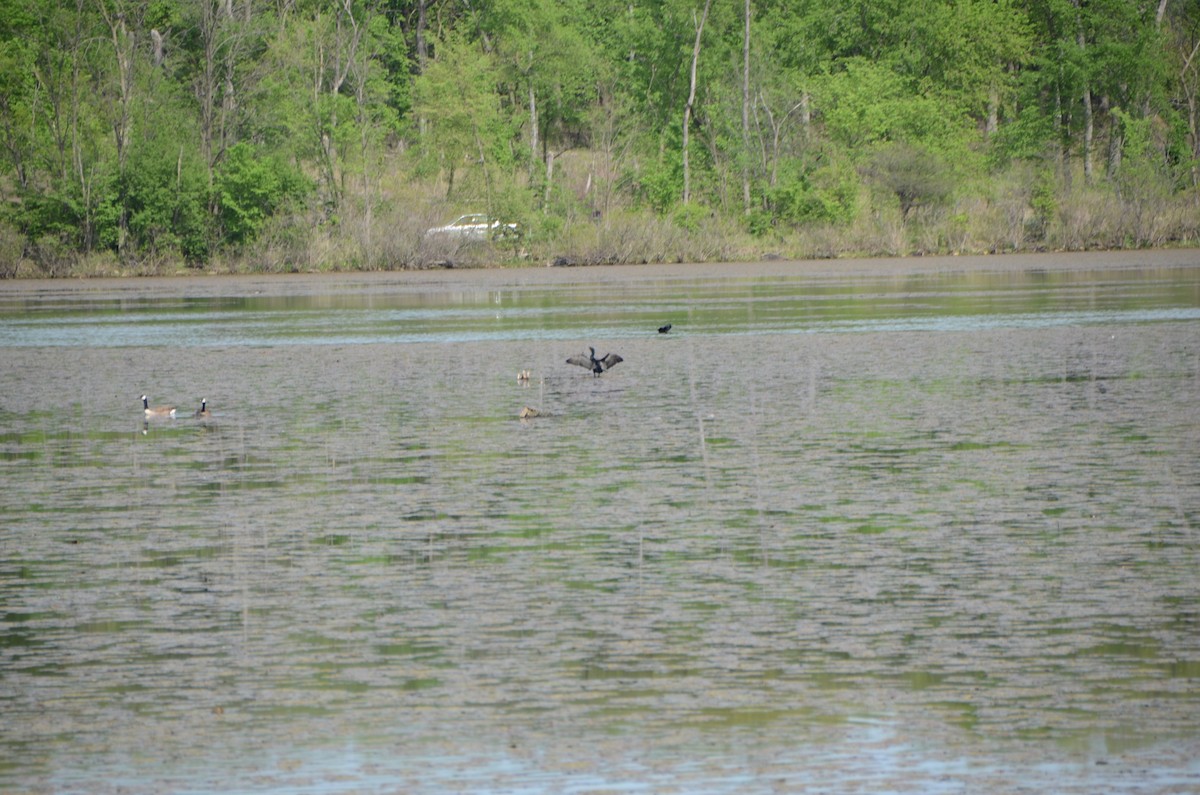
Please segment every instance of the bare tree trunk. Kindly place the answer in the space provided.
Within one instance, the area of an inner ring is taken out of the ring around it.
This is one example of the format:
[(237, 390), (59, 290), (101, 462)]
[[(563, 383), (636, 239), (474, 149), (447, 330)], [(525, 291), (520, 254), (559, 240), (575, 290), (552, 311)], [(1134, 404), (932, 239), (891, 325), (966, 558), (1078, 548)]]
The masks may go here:
[(489, 214), (494, 214), (492, 175), (487, 158), (483, 140), (480, 134), (478, 124), (475, 127), (475, 140), (479, 158), (479, 162), (483, 170), (487, 209)]
[(368, 84), (371, 62), (369, 58), (360, 59), (356, 57), (351, 59), (351, 68), (350, 72), (353, 77), (356, 108), (356, 120), (359, 130), (359, 157), (361, 164), (361, 185), (363, 209), (360, 243), (364, 262), (370, 267), (376, 267), (376, 254), (373, 239), (373, 213), (375, 198), (372, 185), (371, 146), (369, 131), (369, 114), (366, 89)]
[[(234, 125), (234, 120), (237, 110), (237, 96), (234, 78), (241, 45), (243, 38), (237, 29), (231, 0), (226, 9), (226, 44), (224, 58), (224, 80), (221, 107), (221, 115), (217, 141), (216, 159), (220, 159), (229, 144), (230, 132)], [(244, 7), (243, 24), (248, 25), (251, 19), (251, 3), (246, 0)]]
[[(1093, 168), (1092, 151), (1094, 135), (1094, 126), (1092, 102), (1092, 95), (1090, 83), (1085, 82), (1082, 99), (1084, 116), (1084, 141), (1083, 150), (1085, 183), (1090, 183), (1093, 178)], [(1086, 41), (1083, 29), (1081, 12), (1077, 20), (1077, 44), (1082, 54), (1086, 48)], [(1081, 8), (1082, 0), (1072, 0), (1078, 12)]]
[(216, 125), (216, 82), (217, 36), (218, 26), (216, 10), (210, 2), (202, 2), (199, 34), (203, 44), (203, 63), (202, 70), (194, 89), (199, 105), (201, 148), (208, 175), (208, 186), (212, 188), (215, 163), (215, 151), (214, 140)]
[(1188, 125), (1193, 155), (1193, 164), (1191, 168), (1193, 187), (1200, 187), (1200, 160), (1200, 102), (1198, 102), (1198, 93), (1200, 93), (1200, 71), (1195, 66), (1198, 53), (1200, 53), (1200, 40), (1184, 60), (1183, 66), (1180, 72), (1180, 83), (1185, 93), (1188, 110)]
[[(84, 157), (80, 131), (81, 92), (84, 81), (79, 48), (75, 47), (72, 54), (71, 79), (70, 143), (71, 149), (71, 168), (78, 181), (84, 210), (84, 227), (82, 235), (85, 250), (90, 252), (94, 246), (96, 235), (95, 212), (92, 201), (92, 175), (87, 173), (84, 162)], [(72, 40), (78, 44), (83, 41), (83, 32), (84, 6), (87, 0), (76, 0), (76, 19)]]
[(530, 176), (532, 180), (536, 165), (540, 157), (539, 146), (539, 121), (537, 108), (536, 95), (532, 78), (532, 61), (533, 55), (531, 51), (530, 56), (530, 73), (528, 88), (529, 111), (530, 117)]
[(542, 199), (543, 205), (543, 212), (546, 212), (550, 202), (551, 190), (554, 168), (554, 162), (556, 157), (547, 144), (545, 154), (545, 183), (543, 187), (543, 195)]
[[(369, 23), (369, 18), (359, 19), (355, 17), (355, 9), (352, 0), (341, 0), (340, 6), (335, 13), (334, 24), (334, 34), (330, 39), (334, 50), (327, 64), (323, 42), (318, 44), (318, 63), (314, 81), (313, 107), (318, 109), (320, 94), (323, 88), (330, 96), (337, 96), (354, 66), (364, 31)], [(324, 164), (324, 176), (329, 193), (327, 198), (332, 207), (340, 206), (345, 190), (345, 173), (341, 166), (342, 157), (333, 136), (339, 125), (338, 103), (332, 102), (328, 119), (318, 120)], [(362, 13), (369, 17), (370, 8)]]
[(749, 215), (751, 210), (751, 191), (749, 167), (749, 127), (750, 91), (750, 47), (751, 25), (751, 5), (750, 0), (745, 0), (744, 9), (743, 75), (742, 94), (742, 193), (744, 213)]
[(593, 126), (593, 140), (599, 142), (599, 146), (591, 146), (596, 198), (592, 203), (594, 210), (605, 217), (612, 208), (616, 177), (624, 163), (630, 147), (629, 136), (625, 135), (621, 125), (626, 118), (613, 94), (607, 86), (601, 86), (601, 101), (598, 105)]
[(119, 4), (112, 10), (104, 0), (99, 0), (97, 6), (109, 30), (116, 60), (118, 89), (117, 107), (111, 120), (117, 157), (120, 204), (117, 247), (119, 256), (124, 254), (127, 240), (129, 215), (124, 179), (132, 133), (132, 115), (135, 42), (135, 35), (127, 23), (125, 4)]
[[(1167, 0), (1160, 0), (1156, 13), (1155, 22), (1156, 30), (1161, 30), (1163, 18), (1164, 18), (1167, 4)], [(1147, 116), (1151, 115), (1151, 97), (1148, 91), (1143, 99), (1142, 110), (1143, 116)]]
[(426, 36), (428, 24), (428, 0), (417, 0), (417, 20), (415, 33), (419, 72), (424, 74), (428, 59), (428, 46)]
[(1062, 182), (1064, 188), (1069, 188), (1071, 183), (1070, 154), (1070, 144), (1068, 136), (1069, 122), (1069, 112), (1062, 93), (1064, 80), (1063, 70), (1060, 64), (1057, 79), (1054, 84), (1054, 121), (1056, 146), (1055, 157), (1056, 174)]
[(156, 68), (161, 67), (165, 57), (164, 44), (164, 40), (161, 33), (156, 29), (152, 29), (150, 32), (153, 48), (153, 63)]
[[(428, 26), (428, 0), (417, 0), (417, 18), (415, 34), (418, 69), (420, 74), (425, 74), (428, 62), (428, 46), (426, 33)], [(427, 119), (422, 115), (418, 115), (417, 123), (419, 133), (423, 138), (427, 132)]]
[(768, 185), (773, 188), (777, 185), (778, 169), (780, 158), (780, 143), (783, 131), (790, 117), (797, 111), (801, 112), (802, 123), (807, 127), (808, 122), (804, 121), (809, 110), (808, 97), (806, 92), (801, 98), (800, 102), (790, 108), (778, 120), (765, 98), (760, 93), (760, 102), (770, 126), (772, 135), (769, 159), (764, 147), (763, 157), (764, 167), (768, 169)]
[(1200, 188), (1200, 164), (1200, 143), (1200, 125), (1197, 120), (1199, 109), (1195, 90), (1190, 90), (1187, 96), (1189, 133), (1192, 143), (1193, 159), (1192, 157), (1191, 175), (1194, 188)]
[(24, 155), (27, 147), (22, 144), (22, 139), (15, 120), (13, 111), (5, 95), (0, 95), (0, 129), (3, 133), (0, 137), (4, 140), (4, 145), (20, 186), (24, 191), (28, 186), (28, 178)]
[(1108, 142), (1107, 173), (1109, 177), (1113, 177), (1119, 172), (1122, 160), (1124, 140), (1121, 120), (1112, 110), (1109, 98), (1105, 95), (1101, 100), (1101, 108), (1108, 117)]
[(998, 129), (999, 97), (999, 92), (994, 84), (989, 88), (987, 117), (985, 125), (985, 135), (988, 140), (994, 137)]
[(688, 98), (684, 110), (682, 134), (683, 190), (682, 200), (683, 204), (689, 204), (690, 198), (689, 131), (696, 91), (698, 61), (700, 52), (702, 32), (708, 15), (712, 0), (706, 0), (702, 16), (696, 23), (696, 34), (690, 71), (690, 85)]
[(1082, 97), (1085, 123), (1083, 151), (1084, 165), (1084, 174), (1085, 182), (1090, 183), (1093, 178), (1093, 164), (1092, 153), (1094, 134), (1094, 124), (1092, 106), (1092, 98), (1090, 86), (1086, 86)]

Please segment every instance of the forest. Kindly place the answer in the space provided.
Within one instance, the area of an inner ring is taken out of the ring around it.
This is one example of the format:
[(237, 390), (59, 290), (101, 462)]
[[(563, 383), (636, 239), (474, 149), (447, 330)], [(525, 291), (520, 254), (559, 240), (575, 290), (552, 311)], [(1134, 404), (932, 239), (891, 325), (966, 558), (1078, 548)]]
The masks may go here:
[[(1149, 247), (1200, 244), (1200, 4), (1195, 0), (0, 0), (0, 277), (411, 268), (453, 265), (639, 263)], [(429, 236), (425, 231), (465, 213), (481, 213), (517, 226), (521, 234), (475, 244)]]

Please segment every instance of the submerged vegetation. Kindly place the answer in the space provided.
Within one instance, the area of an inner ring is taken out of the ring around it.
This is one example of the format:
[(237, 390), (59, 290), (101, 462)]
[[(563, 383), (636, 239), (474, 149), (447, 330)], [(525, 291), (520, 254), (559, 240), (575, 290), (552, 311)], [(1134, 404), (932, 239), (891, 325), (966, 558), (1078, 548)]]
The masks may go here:
[[(1200, 4), (1181, 0), (742, 0), (336, 0), (0, 0), (0, 276), (349, 268), (378, 269), (526, 261), (567, 264), (1159, 246), (1200, 242)], [(521, 239), (478, 245), (428, 238), (424, 231), (463, 212), (479, 212), (522, 225)]]

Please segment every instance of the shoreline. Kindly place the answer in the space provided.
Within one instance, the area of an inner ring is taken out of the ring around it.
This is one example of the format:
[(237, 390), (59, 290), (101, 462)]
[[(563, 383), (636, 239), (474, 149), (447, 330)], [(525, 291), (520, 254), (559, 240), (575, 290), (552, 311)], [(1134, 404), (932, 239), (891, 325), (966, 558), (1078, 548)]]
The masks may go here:
[(856, 276), (874, 278), (944, 275), (954, 273), (1012, 273), (1038, 271), (1059, 273), (1129, 269), (1200, 267), (1200, 248), (1051, 253), (797, 260), (763, 260), (751, 262), (663, 263), (624, 265), (538, 266), (427, 269), (419, 270), (222, 274), (193, 273), (176, 275), (36, 278), (23, 278), (0, 281), (0, 295), (17, 295), (27, 292), (91, 292), (130, 288), (136, 291), (203, 293), (236, 285), (241, 291), (250, 286), (274, 293), (284, 286), (296, 287), (334, 283), (364, 286), (426, 286), (440, 284), (474, 284), (487, 287), (549, 285), (583, 281), (601, 283), (647, 280)]

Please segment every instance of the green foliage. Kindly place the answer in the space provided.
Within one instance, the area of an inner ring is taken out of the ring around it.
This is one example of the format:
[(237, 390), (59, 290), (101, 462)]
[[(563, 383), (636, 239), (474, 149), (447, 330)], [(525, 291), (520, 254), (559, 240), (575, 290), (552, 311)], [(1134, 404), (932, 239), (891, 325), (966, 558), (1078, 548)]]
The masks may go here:
[(593, 99), (597, 65), (591, 42), (576, 23), (586, 12), (579, 0), (499, 0), (488, 5), (483, 15), (484, 28), (498, 40), (499, 65), (503, 72), (503, 81), (512, 87), (515, 96), (533, 96), (540, 140), (559, 137), (579, 128)]
[(475, 43), (458, 34), (452, 34), (436, 44), (436, 56), (413, 85), (414, 109), (426, 131), (421, 138), (421, 154), (426, 163), (434, 163), (447, 180), (447, 195), (452, 195), (456, 175), (461, 169), (472, 166), (488, 166), (490, 156), (506, 150), (505, 141), (499, 135), (504, 128), (496, 89), (498, 77), (492, 57)]
[(128, 229), (138, 247), (159, 252), (178, 251), (189, 261), (203, 261), (208, 255), (208, 232), (206, 215), (207, 189), (202, 165), (181, 146), (173, 158), (169, 152), (149, 150), (137, 151), (131, 158), (123, 186), (128, 215)]
[(1009, 123), (1001, 126), (992, 140), (988, 156), (988, 162), (991, 168), (997, 169), (1005, 167), (1014, 160), (1033, 160), (1045, 156), (1056, 138), (1056, 122), (1054, 117), (1043, 113), (1040, 108), (1033, 107)]
[(384, 2), (239, 4), (158, 0), (124, 6), (119, 49), (103, 12), (116, 6), (58, 0), (0, 0), (0, 215), (45, 269), (59, 271), (79, 256), (110, 249), (133, 261), (151, 256), (199, 262), (283, 226), (292, 207), (338, 221), (303, 230), (344, 262), (376, 262), (370, 229), (395, 212), (399, 195), (436, 195), (464, 208), (522, 219), (533, 239), (546, 240), (594, 210), (644, 213), (655, 232), (744, 223), (753, 233), (859, 235), (872, 226), (859, 198), (873, 189), (894, 197), (903, 217), (920, 208), (986, 198), (987, 181), (1039, 174), (1012, 191), (1007, 215), (1044, 232), (1069, 213), (1064, 198), (1084, 158), (1095, 165), (1086, 200), (1141, 217), (1141, 231), (1107, 234), (1140, 242), (1163, 238), (1153, 219), (1196, 188), (1199, 71), (1192, 53), (1200, 19), (1195, 3), (1170, 3), (1160, 22), (1156, 4), (1111, 0), (752, 0), (749, 84), (743, 97), (743, 4), (713, 2), (701, 39), (688, 145), (690, 204), (682, 209), (681, 127), (701, 3), (696, 0), (519, 0), (426, 4), (425, 26), (418, 31), (417, 4)]
[(1012, 101), (1020, 68), (1028, 61), (1032, 39), (1032, 28), (1024, 11), (1014, 0), (962, 0), (954, 3), (904, 3), (894, 22), (896, 42), (885, 61), (913, 85), (933, 89), (939, 98), (956, 112), (980, 121), (987, 116), (991, 104)]
[(1032, 190), (1031, 205), (1034, 213), (1031, 231), (1036, 239), (1042, 239), (1058, 212), (1057, 188), (1055, 184), (1052, 172), (1048, 169), (1042, 169), (1035, 179)]
[(690, 204), (676, 206), (672, 214), (672, 219), (676, 226), (685, 231), (692, 233), (700, 232), (706, 221), (712, 215), (710, 210), (698, 204), (688, 203)]
[(921, 89), (914, 90), (902, 75), (880, 64), (858, 59), (845, 63), (845, 69), (824, 79), (818, 87), (818, 99), (823, 107), (826, 128), (832, 139), (853, 151), (868, 151), (877, 144), (889, 142), (906, 142), (944, 153), (965, 153), (972, 131), (967, 118), (950, 103), (945, 102)]
[(831, 168), (807, 169), (803, 161), (789, 160), (782, 166), (776, 185), (764, 189), (764, 199), (771, 216), (779, 221), (792, 224), (823, 223), (843, 223), (849, 221), (856, 210), (856, 186), (851, 173)]
[(0, 220), (0, 279), (12, 278), (17, 275), (24, 252), (25, 238), (23, 234), (9, 223)]
[(33, 75), (35, 60), (34, 50), (28, 41), (17, 39), (0, 41), (0, 144), (9, 156), (1, 161), (6, 171), (19, 170), (25, 167), (24, 161), (29, 155), (32, 147), (31, 132), (35, 127), (32, 116), (34, 97), (36, 85)]
[(666, 214), (680, 199), (682, 192), (682, 163), (672, 160), (660, 159), (643, 165), (638, 176), (638, 197), (658, 214)]
[(292, 200), (302, 198), (310, 187), (304, 177), (278, 158), (256, 150), (251, 145), (242, 143), (230, 149), (226, 160), (216, 176), (214, 188), (217, 201), (218, 213), (226, 239), (233, 244), (243, 244), (254, 240), (272, 214)]
[(949, 165), (934, 153), (905, 143), (894, 143), (879, 149), (864, 169), (865, 173), (882, 187), (895, 194), (898, 199), (902, 216), (907, 217), (914, 208), (925, 206), (933, 206), (945, 203), (951, 194), (954, 185)]
[(74, 185), (69, 183), (61, 190), (50, 190), (31, 192), (26, 195), (19, 208), (10, 208), (10, 218), (31, 240), (49, 236), (68, 241), (78, 248), (85, 248), (88, 242), (82, 238), (81, 230), (87, 213), (82, 198), (73, 190)]

